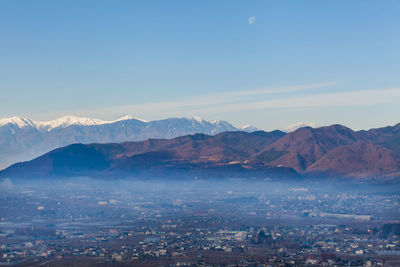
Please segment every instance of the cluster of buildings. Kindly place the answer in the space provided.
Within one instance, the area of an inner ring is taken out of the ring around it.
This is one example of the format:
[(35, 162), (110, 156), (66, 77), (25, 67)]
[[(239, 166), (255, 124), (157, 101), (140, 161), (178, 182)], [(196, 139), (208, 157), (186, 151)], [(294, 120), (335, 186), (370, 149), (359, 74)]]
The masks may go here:
[(48, 263), (54, 265), (80, 261), (84, 264), (106, 263), (157, 266), (228, 266), (393, 266), (400, 266), (400, 234), (398, 230), (400, 223), (398, 216), (400, 196), (395, 194), (383, 195), (352, 194), (315, 192), (304, 188), (268, 193), (261, 191), (220, 191), (200, 192), (185, 189), (178, 193), (161, 194), (157, 191), (127, 194), (116, 191), (110, 192), (85, 187), (84, 190), (63, 190), (62, 194), (52, 191), (28, 190), (15, 195), (0, 196), (0, 210), (9, 212), (2, 212), (0, 220), (0, 266), (13, 264), (30, 265)]

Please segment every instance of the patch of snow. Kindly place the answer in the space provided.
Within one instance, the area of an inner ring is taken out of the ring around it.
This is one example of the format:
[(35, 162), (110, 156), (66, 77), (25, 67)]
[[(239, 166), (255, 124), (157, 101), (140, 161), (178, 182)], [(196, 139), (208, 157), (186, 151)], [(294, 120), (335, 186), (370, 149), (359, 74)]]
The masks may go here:
[[(148, 121), (131, 116), (127, 115), (124, 116), (115, 120), (107, 121), (94, 118), (79, 117), (70, 115), (53, 120), (45, 121), (37, 121), (27, 118), (15, 117), (0, 119), (0, 126), (11, 124), (15, 125), (16, 127), (21, 128), (29, 126), (41, 131), (45, 130), (50, 131), (54, 129), (61, 128), (65, 128), (69, 126), (75, 125), (82, 126), (90, 126), (108, 124), (123, 121), (132, 120), (136, 120), (147, 123), (150, 121)], [(213, 125), (217, 127), (224, 128), (231, 130), (241, 130), (251, 132), (260, 130), (252, 126), (247, 125), (240, 128), (236, 128), (226, 121), (222, 120), (217, 120), (207, 121), (199, 117), (196, 116), (188, 119), (191, 120), (193, 127), (198, 127), (198, 124), (202, 125), (203, 127)]]
[(128, 115), (126, 115), (122, 117), (113, 121), (110, 121), (106, 123), (111, 123), (121, 121), (130, 120), (134, 119), (142, 122), (147, 122), (145, 123), (149, 122), (149, 121), (135, 117)]
[(111, 121), (107, 121), (93, 118), (89, 118), (73, 116), (69, 115), (70, 116), (65, 116), (54, 120), (46, 121), (37, 121), (26, 118), (16, 116), (8, 118), (0, 119), (0, 126), (3, 126), (9, 124), (15, 125), (19, 128), (28, 127), (32, 127), (38, 129), (45, 129), (49, 131), (56, 128), (64, 128), (72, 125), (87, 126), (95, 125), (99, 125), (134, 119), (144, 122), (148, 122), (148, 121), (127, 115), (120, 118), (116, 120)]
[(300, 128), (306, 127), (310, 127), (315, 128), (319, 126), (315, 123), (311, 122), (297, 122), (299, 123), (292, 124), (285, 127), (281, 129), (282, 131), (287, 132), (287, 133), (292, 132)]
[(35, 124), (36, 122), (28, 118), (19, 117), (17, 116), (16, 116), (8, 118), (0, 119), (0, 126), (5, 126), (3, 125), (11, 124), (15, 125), (20, 128), (26, 127), (29, 126), (35, 126)]
[(251, 125), (245, 125), (239, 128), (243, 131), (252, 132), (258, 131), (261, 130)]
[(86, 126), (94, 125), (98, 125), (107, 123), (107, 121), (105, 121), (97, 119), (87, 118), (72, 116), (65, 116), (58, 119), (44, 122), (37, 122), (36, 124), (38, 128), (46, 128), (50, 130), (51, 129), (62, 127), (63, 128), (73, 125)]
[(205, 121), (200, 117), (196, 116), (195, 115), (192, 119), (198, 122), (198, 123), (202, 123)]

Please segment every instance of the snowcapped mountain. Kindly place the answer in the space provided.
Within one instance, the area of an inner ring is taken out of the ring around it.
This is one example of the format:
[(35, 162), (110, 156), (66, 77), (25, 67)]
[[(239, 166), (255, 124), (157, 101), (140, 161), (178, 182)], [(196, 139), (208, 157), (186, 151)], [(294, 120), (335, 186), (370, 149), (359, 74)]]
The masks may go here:
[(250, 132), (260, 131), (261, 130), (251, 125), (245, 125), (241, 127), (240, 128), (241, 131)]
[(315, 123), (311, 122), (297, 122), (299, 123), (292, 124), (285, 127), (281, 129), (282, 131), (287, 132), (287, 133), (292, 132), (300, 128), (307, 127), (315, 128), (319, 126)]
[[(19, 177), (23, 178), (87, 176), (108, 178), (121, 177), (131, 177), (132, 173), (144, 178), (156, 175), (167, 177), (209, 177), (216, 174), (219, 178), (226, 177), (271, 177), (275, 179), (307, 177), (320, 178), (355, 178), (359, 181), (371, 178), (383, 181), (400, 178), (400, 124), (370, 130), (356, 131), (342, 125), (337, 124), (318, 128), (304, 127), (288, 134), (278, 130), (269, 132), (259, 131), (251, 133), (235, 131), (211, 135), (197, 134), (169, 139), (153, 139), (140, 142), (125, 142), (117, 144), (73, 144), (56, 149), (28, 162), (16, 164), (0, 172), (0, 177)], [(167, 129), (166, 133), (176, 134), (176, 125), (192, 127), (207, 127), (221, 122), (209, 122), (196, 119), (172, 119), (155, 122), (163, 129)], [(129, 120), (116, 123), (127, 126)], [(109, 126), (113, 124), (103, 124), (89, 127)], [(147, 125), (148, 123), (136, 121), (135, 123)], [(61, 138), (68, 138), (67, 134)]]
[(65, 116), (54, 120), (46, 121), (36, 121), (28, 118), (18, 117), (17, 116), (3, 119), (0, 119), (0, 127), (9, 124), (16, 126), (20, 128), (27, 127), (31, 127), (35, 128), (39, 130), (51, 130), (59, 127), (63, 128), (74, 125), (85, 126), (99, 125), (134, 119), (139, 120), (146, 122), (145, 120), (138, 119), (134, 117), (127, 115), (120, 118), (116, 120), (110, 121), (106, 121), (98, 119), (92, 118), (87, 118), (74, 116)]
[(14, 125), (17, 127), (21, 128), (29, 126), (32, 127), (36, 127), (36, 122), (32, 120), (31, 119), (14, 116), (9, 118), (0, 119), (0, 127), (6, 125), (11, 124), (9, 125)]
[(43, 128), (45, 128), (49, 130), (55, 128), (62, 127), (64, 128), (73, 125), (85, 126), (96, 125), (100, 125), (106, 123), (106, 121), (101, 120), (97, 119), (87, 118), (83, 118), (72, 116), (65, 116), (58, 119), (50, 121), (42, 122), (37, 122), (36, 124), (38, 129)]
[(27, 118), (15, 117), (0, 119), (0, 169), (16, 162), (29, 160), (58, 147), (76, 143), (116, 143), (128, 141), (139, 141), (151, 138), (171, 138), (196, 133), (202, 133), (212, 135), (227, 131), (246, 131), (251, 132), (257, 130), (256, 128), (249, 126), (242, 128), (237, 128), (225, 121), (207, 121), (197, 117), (191, 118), (175, 118), (153, 121), (147, 121), (130, 116), (125, 116), (113, 121), (108, 121), (91, 118), (85, 118), (73, 116), (65, 116), (63, 117), (49, 121), (37, 121)]

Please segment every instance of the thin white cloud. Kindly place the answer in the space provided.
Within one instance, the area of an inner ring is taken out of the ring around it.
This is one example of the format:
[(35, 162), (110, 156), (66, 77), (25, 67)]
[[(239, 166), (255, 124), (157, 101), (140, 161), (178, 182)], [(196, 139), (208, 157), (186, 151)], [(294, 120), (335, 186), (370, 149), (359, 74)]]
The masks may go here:
[[(90, 113), (99, 114), (113, 114), (117, 115), (126, 114), (133, 114), (143, 116), (150, 113), (160, 112), (163, 114), (167, 113), (171, 116), (181, 116), (186, 113), (195, 114), (199, 111), (203, 112), (204, 110), (217, 108), (230, 107), (230, 105), (237, 105), (256, 102), (263, 98), (273, 95), (277, 95), (289, 92), (303, 91), (320, 88), (326, 88), (335, 84), (331, 82), (320, 83), (280, 87), (276, 87), (248, 90), (235, 91), (219, 93), (201, 95), (193, 97), (176, 100), (129, 105), (113, 107), (106, 109), (89, 111)], [(76, 113), (79, 114), (88, 114), (88, 110)]]
[(343, 92), (329, 93), (321, 93), (304, 96), (285, 98), (270, 100), (257, 101), (242, 103), (228, 104), (221, 106), (208, 107), (202, 110), (202, 112), (212, 113), (255, 110), (270, 109), (287, 109), (310, 108), (342, 107), (349, 106), (364, 106), (389, 103), (394, 101), (398, 98), (400, 98), (400, 88), (393, 88), (389, 89), (364, 90)]
[[(396, 88), (339, 92), (324, 92), (320, 90), (315, 91), (315, 89), (321, 89), (331, 87), (334, 83), (317, 83), (319, 84), (299, 85), (285, 87), (256, 89), (201, 95), (193, 97), (167, 101), (153, 102), (138, 104), (118, 106), (100, 109), (68, 111), (68, 113), (80, 116), (93, 116), (102, 118), (111, 116), (116, 117), (122, 114), (132, 114), (149, 119), (171, 117), (175, 116), (177, 117), (198, 115), (214, 117), (220, 113), (235, 112), (244, 112), (254, 110), (283, 109), (295, 111), (299, 110), (329, 108), (327, 107), (365, 106), (389, 103), (395, 101), (400, 101), (400, 88)], [(308, 91), (307, 94), (303, 94), (295, 96), (286, 92)]]
[(254, 16), (252, 16), (248, 18), (248, 24), (252, 25), (253, 24), (255, 23), (256, 19), (256, 17)]
[(236, 91), (225, 93), (223, 94), (228, 94), (231, 96), (239, 97), (240, 96), (249, 96), (253, 95), (270, 94), (276, 94), (290, 92), (301, 91), (319, 88), (332, 86), (336, 84), (332, 82), (324, 82), (322, 83), (308, 84), (283, 87), (272, 87), (259, 89)]

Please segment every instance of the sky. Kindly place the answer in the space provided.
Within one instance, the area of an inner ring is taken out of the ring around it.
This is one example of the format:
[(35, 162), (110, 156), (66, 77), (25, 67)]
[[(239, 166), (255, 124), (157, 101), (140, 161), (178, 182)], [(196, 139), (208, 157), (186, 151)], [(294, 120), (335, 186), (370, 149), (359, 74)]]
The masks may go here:
[(127, 114), (148, 120), (197, 116), (210, 120), (226, 120), (237, 126), (248, 124), (267, 130), (276, 129), (302, 121), (325, 125), (339, 123), (355, 129), (367, 129), (400, 123), (400, 1), (339, 1), (251, 1), (182, 1), (80, 1), (19, 1), (5, 0), (0, 2), (0, 117), (21, 116), (39, 120), (48, 120), (67, 115), (72, 115), (111, 120)]

